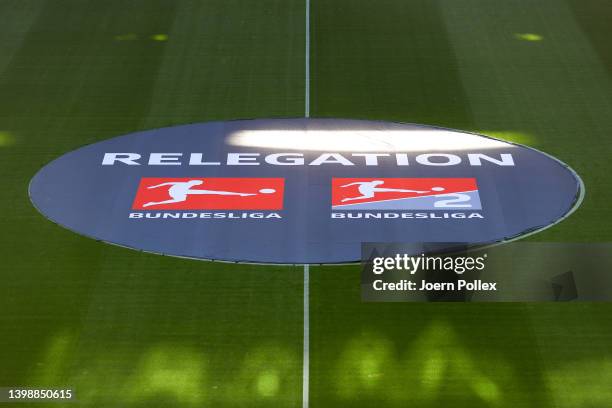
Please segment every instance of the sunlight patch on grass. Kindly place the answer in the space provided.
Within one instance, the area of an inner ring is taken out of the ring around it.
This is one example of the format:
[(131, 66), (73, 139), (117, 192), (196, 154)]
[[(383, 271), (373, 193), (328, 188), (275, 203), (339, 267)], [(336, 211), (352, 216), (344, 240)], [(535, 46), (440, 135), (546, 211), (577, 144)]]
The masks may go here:
[(167, 39), (169, 38), (167, 34), (155, 34), (151, 36), (151, 38), (152, 40), (161, 42), (169, 40)]
[(130, 400), (135, 401), (152, 401), (169, 398), (184, 406), (193, 406), (200, 405), (205, 399), (204, 391), (206, 382), (205, 361), (204, 357), (197, 351), (184, 347), (172, 345), (159, 345), (149, 350), (142, 358), (136, 373), (129, 386)]
[(516, 38), (523, 41), (536, 42), (541, 41), (543, 40), (543, 36), (533, 33), (515, 33), (515, 38)]
[(11, 133), (7, 131), (0, 131), (0, 147), (8, 147), (13, 145), (16, 143), (16, 139), (14, 135)]
[(599, 360), (571, 362), (565, 365), (552, 371), (548, 375), (548, 382), (550, 395), (554, 396), (556, 407), (563, 408), (606, 407), (612, 403), (612, 361), (608, 359), (597, 359)]
[(379, 335), (372, 333), (363, 333), (358, 337), (351, 340), (339, 358), (336, 374), (338, 395), (343, 399), (356, 398), (359, 394), (378, 395), (384, 394), (388, 383), (385, 378), (392, 380), (395, 374), (395, 362), (393, 356), (393, 346), (389, 340)]
[(517, 143), (524, 145), (531, 146), (537, 146), (537, 139), (532, 135), (528, 133), (515, 131), (495, 130), (477, 130), (474, 132), (480, 134), (493, 137), (502, 140)]
[(288, 404), (296, 400), (299, 391), (299, 384), (296, 382), (302, 378), (295, 373), (301, 373), (299, 360), (295, 353), (282, 345), (273, 343), (259, 346), (249, 351), (245, 357), (238, 374), (221, 391), (220, 396), (223, 396), (223, 401), (230, 401), (241, 406), (246, 406), (256, 401), (276, 401), (279, 407)]

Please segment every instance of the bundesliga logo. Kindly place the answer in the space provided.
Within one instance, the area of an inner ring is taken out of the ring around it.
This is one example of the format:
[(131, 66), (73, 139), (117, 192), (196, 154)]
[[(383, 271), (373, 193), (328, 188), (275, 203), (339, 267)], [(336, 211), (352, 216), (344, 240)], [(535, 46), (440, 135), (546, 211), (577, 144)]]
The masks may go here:
[(332, 179), (332, 210), (476, 210), (482, 210), (478, 189), (475, 178), (336, 178)]
[(135, 210), (283, 210), (284, 178), (142, 178), (132, 207)]

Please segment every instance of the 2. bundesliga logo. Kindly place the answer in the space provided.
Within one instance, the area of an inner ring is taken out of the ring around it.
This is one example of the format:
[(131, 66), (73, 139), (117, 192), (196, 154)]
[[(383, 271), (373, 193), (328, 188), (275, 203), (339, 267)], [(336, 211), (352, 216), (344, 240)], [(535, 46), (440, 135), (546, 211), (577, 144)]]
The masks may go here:
[[(476, 178), (332, 178), (332, 219), (440, 219), (485, 218), (478, 210), (482, 209)], [(404, 210), (418, 210), (408, 212)], [(457, 211), (464, 210), (471, 212)]]
[(482, 209), (478, 189), (475, 178), (382, 178), (378, 179), (368, 178), (333, 178), (332, 183), (332, 209), (337, 210), (432, 210), (465, 209), (478, 210)]

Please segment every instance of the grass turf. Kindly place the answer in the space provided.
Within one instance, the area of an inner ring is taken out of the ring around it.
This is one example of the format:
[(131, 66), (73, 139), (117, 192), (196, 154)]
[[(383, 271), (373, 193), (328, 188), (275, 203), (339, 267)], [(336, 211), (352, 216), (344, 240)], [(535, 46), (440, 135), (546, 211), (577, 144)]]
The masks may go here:
[[(206, 263), (147, 255), (87, 240), (47, 222), (28, 204), (27, 182), (40, 167), (65, 151), (137, 129), (221, 118), (301, 115), (303, 107), (303, 32), (293, 26), (304, 18), (302, 4), (288, 1), (264, 1), (256, 11), (237, 1), (179, 2), (157, 1), (25, 1), (0, 2), (1, 28), (6, 31), (0, 42), (6, 45), (0, 72), (0, 128), (8, 143), (0, 148), (0, 172), (7, 181), (2, 190), (2, 283), (0, 290), (0, 384), (10, 386), (73, 387), (81, 406), (219, 406), (295, 405), (301, 400), (302, 270)], [(151, 39), (156, 34), (167, 34), (167, 42)]]
[[(605, 2), (523, 1), (394, 1), (360, 2), (339, 0), (331, 2), (314, 2), (313, 115), (385, 119), (439, 125), (476, 131), (527, 144), (557, 156), (575, 168), (586, 182), (587, 196), (580, 210), (562, 223), (529, 239), (559, 241), (609, 241), (612, 233), (607, 215), (612, 195), (606, 168), (612, 149), (608, 136), (612, 126), (612, 111), (609, 60), (602, 57), (610, 30), (603, 22), (611, 16)], [(578, 407), (612, 405), (609, 385), (612, 380), (612, 310), (609, 304), (477, 304), (429, 305), (417, 304), (361, 304), (358, 286), (346, 283), (360, 281), (357, 268), (313, 268), (311, 383), (313, 406), (345, 406)], [(542, 41), (524, 40), (525, 34), (537, 34)]]

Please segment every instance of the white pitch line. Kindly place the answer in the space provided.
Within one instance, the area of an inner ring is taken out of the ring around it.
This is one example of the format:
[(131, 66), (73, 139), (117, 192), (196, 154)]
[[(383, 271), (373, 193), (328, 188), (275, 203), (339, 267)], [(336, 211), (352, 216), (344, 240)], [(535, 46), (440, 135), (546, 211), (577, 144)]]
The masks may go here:
[(303, 331), (303, 382), (302, 405), (303, 408), (308, 408), (309, 404), (309, 265), (305, 264), (304, 267), (304, 287), (303, 289), (304, 305), (303, 322), (304, 320)]
[[(303, 362), (302, 407), (309, 408), (309, 316), (309, 265), (305, 263), (303, 271)], [(305, 118), (310, 118), (310, 0), (306, 0), (305, 3), (305, 90), (305, 110), (304, 114)]]
[(308, 118), (310, 117), (310, 0), (306, 0), (305, 21), (305, 117)]

